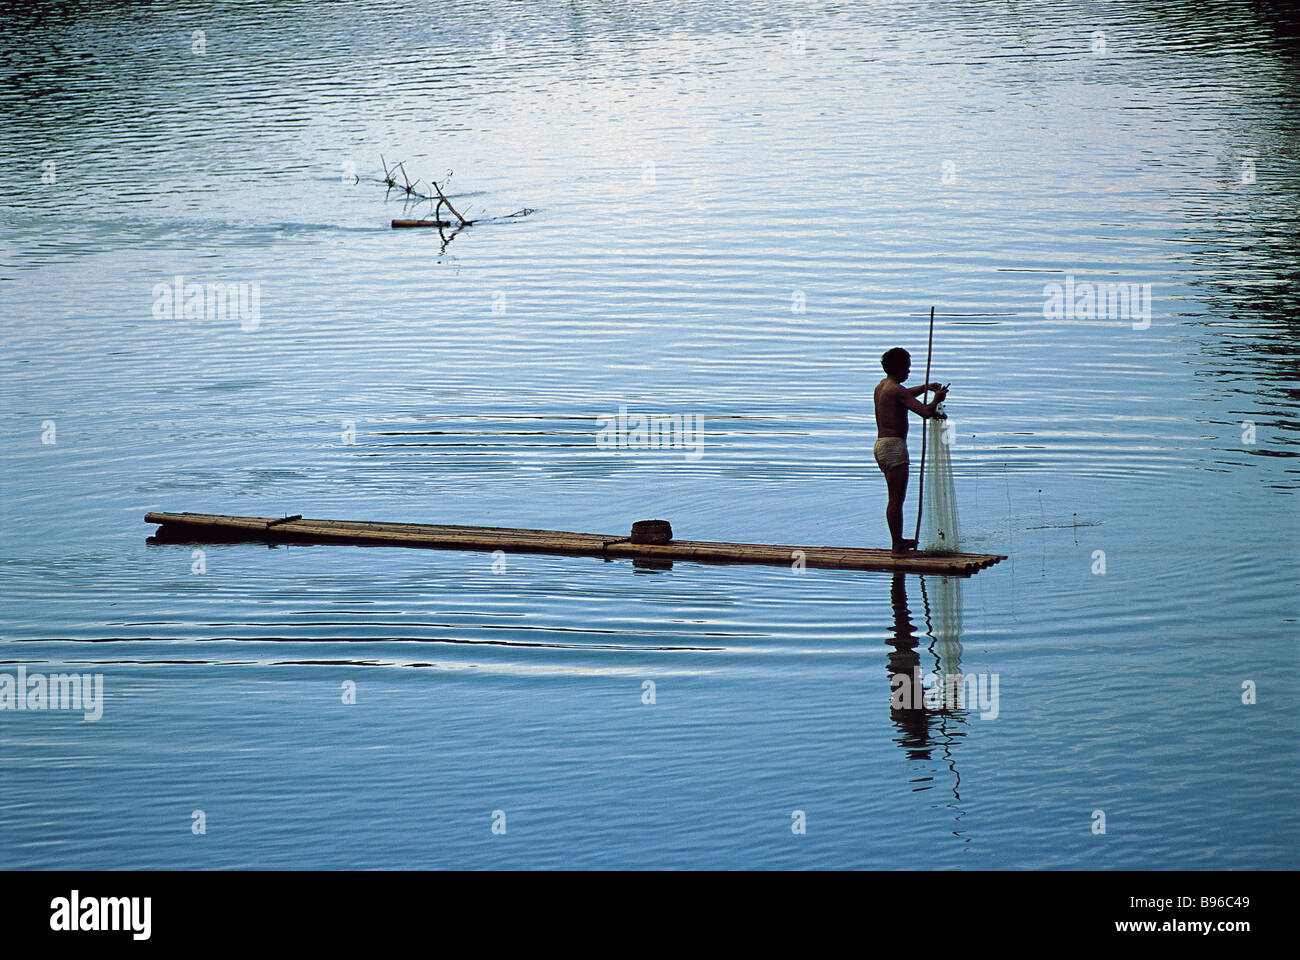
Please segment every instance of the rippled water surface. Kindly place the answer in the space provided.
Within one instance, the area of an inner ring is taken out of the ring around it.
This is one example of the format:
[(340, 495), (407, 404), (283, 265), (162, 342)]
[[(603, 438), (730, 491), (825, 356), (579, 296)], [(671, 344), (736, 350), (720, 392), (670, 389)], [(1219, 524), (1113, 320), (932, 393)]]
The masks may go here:
[[(104, 714), (0, 710), (0, 867), (1296, 867), (1297, 327), (1300, 218), (1300, 53), (1263, 4), (587, 3), (88, 3), (26, 7), (0, 23), (0, 391), (4, 496), (0, 673), (102, 673)], [(669, 571), (587, 559), (356, 547), (146, 544), (148, 509), (622, 531), (636, 518), (668, 517), (681, 538), (877, 546), (886, 543), (870, 401), (882, 350), (900, 344), (923, 358), (929, 306), (935, 305), (934, 378), (952, 382), (953, 459), (966, 548), (1010, 557), (969, 580), (678, 563)], [(997, 712), (891, 708), (891, 675), (916, 669), (998, 679)], [(391, 218), (429, 214), (386, 191), (380, 157), (426, 183), (453, 170), (448, 196), (479, 223), (459, 233), (389, 229)], [(597, 420), (619, 411), (703, 418), (699, 451), (602, 449)], [(1072, 281), (1150, 285), (1150, 316), (1049, 316), (1045, 287)], [(155, 288), (185, 281), (257, 285), (257, 315), (170, 316)]]

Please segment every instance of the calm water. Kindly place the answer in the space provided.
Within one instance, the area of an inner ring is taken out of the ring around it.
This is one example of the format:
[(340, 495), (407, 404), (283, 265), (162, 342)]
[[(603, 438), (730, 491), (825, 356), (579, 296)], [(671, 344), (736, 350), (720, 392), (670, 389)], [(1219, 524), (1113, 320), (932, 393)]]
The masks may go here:
[[(0, 287), (3, 496), (1, 671), (102, 673), (103, 718), (65, 711), (0, 712), (0, 867), (1296, 867), (1298, 375), (1300, 160), (1297, 46), (1247, 5), (1049, 4), (506, 3), (198, 4), (23, 10), (0, 25)], [(384, 548), (147, 545), (149, 509), (624, 531), (635, 518), (666, 516), (685, 538), (883, 545), (884, 486), (870, 454), (879, 353), (897, 344), (924, 358), (926, 313), (937, 305), (933, 375), (952, 384), (953, 460), (967, 548), (1011, 557), (968, 581), (680, 563), (667, 572), (588, 560)], [(412, 211), (381, 185), (380, 154), (423, 180), (455, 171), (447, 189), (472, 218), (532, 214), (474, 226), (451, 239), (387, 226)], [(914, 669), (999, 678), (999, 710), (890, 710), (891, 674)], [(701, 451), (600, 449), (597, 417), (631, 412), (703, 417)], [(1072, 281), (1150, 285), (1149, 326), (1143, 316), (1045, 316), (1045, 288)], [(254, 318), (157, 314), (156, 284), (257, 284)]]

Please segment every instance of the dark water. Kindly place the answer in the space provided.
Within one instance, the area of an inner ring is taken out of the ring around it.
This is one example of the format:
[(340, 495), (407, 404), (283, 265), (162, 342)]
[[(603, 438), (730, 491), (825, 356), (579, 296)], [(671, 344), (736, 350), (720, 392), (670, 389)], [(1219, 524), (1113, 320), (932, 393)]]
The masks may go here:
[[(0, 710), (0, 867), (558, 866), (1259, 868), (1297, 866), (1297, 368), (1300, 160), (1297, 44), (1260, 4), (1002, 4), (444, 3), (35, 5), (0, 24), (0, 297), (4, 510), (1, 672), (102, 674), (103, 714)], [(884, 486), (870, 455), (879, 353), (897, 344), (922, 357), (933, 303), (935, 378), (952, 381), (953, 461), (966, 547), (1011, 558), (969, 580), (678, 563), (670, 572), (560, 558), (356, 548), (146, 545), (148, 509), (624, 531), (634, 518), (666, 516), (682, 538), (883, 545)], [(380, 155), (420, 178), (440, 177), (468, 217), (499, 218), (454, 235), (388, 229), (389, 218), (427, 214), (385, 194)], [(915, 669), (998, 679), (998, 709), (891, 709), (891, 675)], [(698, 450), (603, 450), (597, 418), (630, 412), (703, 418)], [(1045, 288), (1071, 281), (1149, 286), (1149, 313), (1052, 315)], [(186, 282), (257, 285), (258, 315), (170, 316), (154, 288)]]

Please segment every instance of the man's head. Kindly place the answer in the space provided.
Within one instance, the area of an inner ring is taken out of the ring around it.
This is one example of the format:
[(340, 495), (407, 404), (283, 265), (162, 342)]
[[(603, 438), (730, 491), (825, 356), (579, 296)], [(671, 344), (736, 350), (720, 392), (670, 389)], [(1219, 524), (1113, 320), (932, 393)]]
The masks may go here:
[(901, 347), (895, 347), (885, 352), (881, 358), (881, 364), (886, 374), (900, 383), (906, 380), (910, 372), (910, 353)]

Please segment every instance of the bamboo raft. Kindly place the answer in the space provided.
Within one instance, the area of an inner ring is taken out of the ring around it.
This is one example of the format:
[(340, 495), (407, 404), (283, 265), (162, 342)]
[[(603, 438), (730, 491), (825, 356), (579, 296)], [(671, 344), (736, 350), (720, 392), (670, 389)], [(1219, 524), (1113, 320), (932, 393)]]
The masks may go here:
[[(161, 526), (150, 542), (186, 543), (255, 541), (273, 543), (321, 543), (417, 547), (441, 549), (575, 555), (664, 563), (676, 560), (715, 563), (738, 563), (792, 566), (801, 558), (805, 567), (967, 576), (1007, 558), (1002, 555), (917, 553), (895, 558), (890, 550), (831, 546), (798, 546), (698, 541), (636, 542), (630, 537), (532, 529), (303, 519), (300, 515), (277, 518), (186, 513), (148, 512), (144, 521)], [(671, 538), (671, 529), (661, 521), (643, 521), (639, 523), (662, 523)]]

